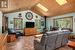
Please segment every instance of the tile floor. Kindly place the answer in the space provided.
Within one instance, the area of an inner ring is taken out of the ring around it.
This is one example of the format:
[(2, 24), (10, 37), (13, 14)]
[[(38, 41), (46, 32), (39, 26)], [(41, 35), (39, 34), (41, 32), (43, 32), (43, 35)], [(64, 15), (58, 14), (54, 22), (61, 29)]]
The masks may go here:
[[(34, 50), (34, 42), (33, 44), (34, 40), (34, 36), (22, 36), (24, 37), (19, 37), (15, 42), (9, 43), (8, 42), (7, 49), (8, 50)], [(63, 46), (65, 47), (62, 47), (56, 50), (73, 50), (67, 46)]]

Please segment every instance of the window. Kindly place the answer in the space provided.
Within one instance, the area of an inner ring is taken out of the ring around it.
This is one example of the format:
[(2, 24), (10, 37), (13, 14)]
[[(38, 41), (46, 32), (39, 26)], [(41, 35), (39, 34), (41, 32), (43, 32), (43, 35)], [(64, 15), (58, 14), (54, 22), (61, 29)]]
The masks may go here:
[(21, 18), (14, 18), (14, 28), (17, 30), (22, 30), (23, 28), (23, 19)]
[(67, 17), (63, 18), (54, 19), (54, 25), (55, 27), (64, 28), (68, 28), (73, 29), (73, 20), (72, 15), (71, 17)]
[(1, 0), (0, 3), (0, 8), (7, 8), (8, 6), (8, 0)]

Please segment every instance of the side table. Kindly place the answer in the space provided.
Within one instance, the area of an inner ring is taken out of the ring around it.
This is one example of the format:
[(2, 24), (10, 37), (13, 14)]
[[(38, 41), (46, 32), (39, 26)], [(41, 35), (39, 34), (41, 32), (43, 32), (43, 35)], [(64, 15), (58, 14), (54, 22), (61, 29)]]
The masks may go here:
[(74, 50), (75, 50), (75, 41), (69, 41), (67, 45), (73, 49)]
[(7, 42), (14, 42), (16, 39), (16, 35), (15, 34), (11, 34), (7, 36)]

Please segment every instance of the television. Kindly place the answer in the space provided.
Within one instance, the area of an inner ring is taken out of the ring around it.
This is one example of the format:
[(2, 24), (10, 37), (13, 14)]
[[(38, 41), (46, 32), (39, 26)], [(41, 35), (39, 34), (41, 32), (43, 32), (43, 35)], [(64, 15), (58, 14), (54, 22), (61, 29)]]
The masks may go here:
[(35, 23), (33, 22), (26, 22), (26, 28), (34, 28)]

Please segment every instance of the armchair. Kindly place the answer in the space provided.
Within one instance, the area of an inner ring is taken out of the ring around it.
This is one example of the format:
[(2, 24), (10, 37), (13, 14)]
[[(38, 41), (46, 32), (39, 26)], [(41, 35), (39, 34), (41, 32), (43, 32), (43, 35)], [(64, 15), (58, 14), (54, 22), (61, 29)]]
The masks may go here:
[(8, 28), (8, 34), (16, 34), (16, 30), (11, 28)]
[(16, 30), (12, 28), (8, 28), (8, 34), (10, 35), (11, 34), (15, 34), (16, 36), (16, 38), (24, 34), (20, 33), (22, 32), (16, 31)]

